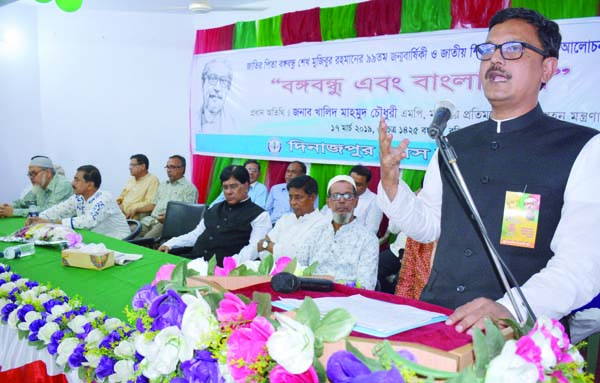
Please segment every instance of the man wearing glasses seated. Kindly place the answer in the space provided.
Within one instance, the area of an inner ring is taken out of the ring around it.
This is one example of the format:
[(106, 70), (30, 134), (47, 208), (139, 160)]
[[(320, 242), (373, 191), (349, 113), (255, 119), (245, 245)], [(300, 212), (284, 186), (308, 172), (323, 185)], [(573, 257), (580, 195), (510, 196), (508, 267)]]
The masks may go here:
[[(597, 131), (547, 116), (538, 102), (539, 92), (556, 73), (561, 42), (559, 26), (536, 11), (520, 8), (506, 8), (495, 14), (490, 21), (487, 41), (474, 47), (480, 63), (479, 76), (485, 95), (492, 108), (490, 119), (448, 134), (447, 138), (456, 152), (462, 175), (478, 208), (492, 243), (517, 280), (535, 315), (559, 319), (588, 302), (600, 292), (600, 248), (598, 244), (598, 227), (600, 208), (598, 165), (600, 161), (600, 138)], [(473, 326), (483, 328), (485, 318), (497, 319), (525, 317), (525, 306), (515, 293), (517, 310), (513, 307), (497, 274), (469, 210), (465, 210), (463, 199), (452, 181), (452, 176), (437, 151), (428, 167), (422, 191), (416, 197), (399, 176), (399, 164), (406, 156), (408, 140), (393, 148), (382, 118), (379, 133), (382, 181), (378, 191), (378, 203), (384, 212), (407, 236), (425, 244), (439, 240), (428, 283), (422, 291), (420, 299), (456, 310), (446, 322), (459, 332), (470, 331)], [(535, 201), (535, 210), (528, 213), (536, 222), (525, 220), (517, 242), (509, 219), (515, 216), (505, 202), (512, 198), (527, 202), (532, 196)]]
[(128, 181), (125, 187), (117, 199), (117, 202), (121, 210), (128, 219), (139, 219), (148, 214), (139, 212), (138, 209), (153, 203), (160, 182), (158, 178), (149, 172), (149, 161), (146, 155), (142, 154), (135, 154), (130, 157), (129, 170), (132, 177)]
[(220, 179), (225, 197), (225, 201), (219, 203), (207, 210), (197, 227), (187, 234), (172, 238), (159, 247), (158, 251), (169, 252), (191, 259), (202, 258), (208, 262), (214, 255), (218, 266), (223, 266), (223, 258), (233, 256), (238, 264), (256, 257), (255, 249), (258, 241), (263, 238), (271, 228), (271, 221), (267, 212), (250, 200), (248, 195), (249, 179), (249, 172), (242, 166), (230, 165), (223, 169), (220, 175)]
[(153, 203), (135, 209), (135, 214), (152, 213), (148, 216), (146, 216), (141, 219), (142, 228), (138, 237), (143, 238), (151, 238), (158, 239), (161, 235), (167, 207), (168, 201), (176, 201), (192, 203), (196, 203), (198, 199), (198, 192), (195, 186), (189, 181), (184, 176), (186, 168), (186, 161), (184, 157), (179, 155), (174, 155), (169, 158), (165, 167), (168, 179), (160, 184)]
[(29, 208), (35, 206), (38, 212), (45, 210), (65, 200), (71, 196), (73, 191), (71, 184), (65, 176), (56, 173), (56, 170), (51, 160), (45, 156), (35, 156), (31, 158), (27, 175), (32, 185), (31, 190), (26, 193), (21, 199), (16, 200), (10, 204), (5, 203), (0, 206), (0, 217), (20, 216), (23, 217), (28, 215)]
[(329, 181), (327, 190), (328, 194), (327, 204), (332, 214), (332, 220), (317, 226), (310, 232), (307, 239), (297, 252), (297, 259), (299, 264), (305, 266), (318, 262), (316, 274), (332, 275), (339, 282), (349, 284), (355, 284), (359, 287), (373, 290), (376, 285), (379, 254), (379, 244), (376, 236), (363, 225), (357, 222), (354, 212), (358, 202), (358, 194), (354, 179), (346, 175), (339, 175), (334, 177)]

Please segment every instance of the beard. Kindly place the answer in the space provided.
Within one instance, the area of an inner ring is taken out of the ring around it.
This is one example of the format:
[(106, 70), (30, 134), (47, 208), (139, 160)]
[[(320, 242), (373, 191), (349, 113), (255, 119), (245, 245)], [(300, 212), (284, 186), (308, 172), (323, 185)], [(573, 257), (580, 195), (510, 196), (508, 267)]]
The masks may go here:
[(333, 212), (332, 217), (334, 222), (339, 225), (344, 225), (348, 223), (349, 223), (353, 216), (353, 212), (345, 213), (339, 213)]

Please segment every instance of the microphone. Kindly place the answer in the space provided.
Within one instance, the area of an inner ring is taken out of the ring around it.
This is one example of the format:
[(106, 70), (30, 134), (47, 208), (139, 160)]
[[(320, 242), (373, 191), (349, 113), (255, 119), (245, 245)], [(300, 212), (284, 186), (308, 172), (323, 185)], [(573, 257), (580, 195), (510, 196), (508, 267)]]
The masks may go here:
[(431, 138), (436, 139), (443, 135), (445, 129), (448, 121), (451, 117), (455, 109), (454, 105), (448, 100), (442, 100), (437, 104), (432, 123), (431, 124), (428, 129), (428, 134)]
[(284, 293), (292, 293), (298, 290), (303, 290), (325, 292), (333, 291), (334, 287), (334, 282), (328, 279), (306, 278), (298, 277), (293, 274), (286, 272), (280, 272), (272, 277), (271, 282), (271, 286), (274, 291)]

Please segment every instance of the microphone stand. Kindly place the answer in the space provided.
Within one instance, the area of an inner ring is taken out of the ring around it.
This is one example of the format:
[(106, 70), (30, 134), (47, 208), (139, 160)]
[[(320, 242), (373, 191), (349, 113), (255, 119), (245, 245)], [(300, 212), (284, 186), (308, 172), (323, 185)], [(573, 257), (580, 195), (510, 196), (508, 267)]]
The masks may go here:
[(506, 265), (502, 260), (497, 250), (490, 239), (484, 224), (469, 191), (458, 166), (456, 153), (446, 137), (441, 135), (446, 127), (446, 122), (438, 129), (430, 129), (430, 136), (434, 138), (445, 163), (460, 193), (464, 199), (470, 211), (478, 226), (480, 233), (484, 239), (485, 245), (492, 259), (494, 266), (498, 273), (512, 305), (516, 313), (518, 322), (523, 324), (525, 321), (516, 301), (504, 270), (508, 273), (526, 309), (528, 317), (535, 322), (536, 317), (528, 302), (524, 296), (516, 280)]

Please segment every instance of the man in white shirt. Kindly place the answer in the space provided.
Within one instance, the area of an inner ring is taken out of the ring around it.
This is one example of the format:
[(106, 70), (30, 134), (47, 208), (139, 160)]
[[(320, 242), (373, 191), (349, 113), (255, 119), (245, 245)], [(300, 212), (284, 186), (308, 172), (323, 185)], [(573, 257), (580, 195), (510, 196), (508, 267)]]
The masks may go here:
[[(363, 225), (377, 236), (383, 215), (383, 213), (376, 203), (376, 197), (377, 195), (367, 188), (372, 177), (371, 171), (366, 167), (362, 165), (357, 165), (350, 169), (349, 175), (354, 179), (358, 195), (358, 204), (354, 212), (356, 219), (359, 224)], [(322, 213), (329, 219), (331, 219), (331, 211), (328, 206), (323, 206)]]
[(328, 185), (328, 205), (332, 212), (332, 221), (314, 227), (301, 247), (297, 252), (297, 260), (300, 265), (307, 266), (317, 261), (316, 274), (332, 275), (337, 280), (344, 283), (355, 283), (359, 286), (372, 290), (376, 287), (379, 249), (377, 237), (363, 226), (358, 224), (353, 213), (358, 201), (356, 187), (354, 181), (350, 176), (340, 175), (332, 178)]
[(284, 214), (277, 222), (274, 227), (265, 238), (260, 240), (257, 245), (257, 250), (262, 257), (270, 253), (274, 255), (275, 260), (283, 256), (294, 258), (296, 257), (296, 252), (305, 241), (313, 227), (321, 224), (326, 223), (327, 219), (314, 207), (314, 203), (317, 197), (318, 189), (317, 181), (307, 175), (301, 175), (292, 179), (287, 185), (290, 203), (293, 212)]
[(39, 217), (31, 217), (27, 219), (26, 225), (34, 223), (58, 223), (76, 229), (86, 229), (119, 239), (123, 238), (130, 234), (130, 229), (125, 217), (121, 211), (112, 195), (108, 191), (99, 190), (101, 183), (101, 174), (95, 166), (85, 165), (78, 168), (72, 183), (74, 194), (66, 200), (40, 213)]
[[(600, 292), (600, 249), (597, 244), (600, 209), (598, 166), (600, 162), (600, 136), (594, 130), (551, 118), (544, 114), (538, 102), (539, 92), (556, 72), (561, 41), (558, 25), (535, 11), (519, 8), (505, 8), (492, 17), (486, 42), (475, 46), (475, 52), (480, 61), (480, 79), (486, 96), (492, 107), (491, 119), (452, 133), (447, 136), (456, 152), (463, 176), (494, 245), (515, 276), (534, 313), (558, 319), (590, 301)], [(382, 181), (378, 191), (378, 204), (390, 219), (396, 222), (408, 236), (426, 244), (439, 239), (429, 280), (421, 294), (421, 299), (456, 309), (446, 322), (460, 332), (484, 326), (484, 319), (516, 318), (516, 309), (525, 317), (525, 307), (516, 294), (517, 309), (511, 305), (498, 278), (471, 217), (462, 207), (462, 199), (453, 186), (449, 172), (435, 154), (429, 166), (421, 193), (416, 198), (405, 183), (399, 181), (399, 163), (406, 155), (407, 139), (394, 149), (382, 118), (379, 131)], [(539, 201), (539, 218), (535, 224), (529, 223), (522, 239), (534, 237), (517, 245), (506, 240), (511, 231), (509, 219), (513, 216), (506, 202), (515, 196), (524, 201), (533, 196)]]
[(191, 259), (203, 257), (208, 262), (214, 255), (219, 266), (223, 267), (223, 258), (233, 256), (238, 264), (256, 257), (256, 245), (272, 227), (268, 213), (259, 206), (252, 202), (248, 196), (249, 173), (243, 166), (229, 165), (221, 172), (220, 178), (225, 197), (224, 201), (208, 209), (197, 227), (192, 231), (184, 235), (172, 238), (159, 247), (159, 251), (168, 252), (172, 249), (176, 249), (178, 254)]

